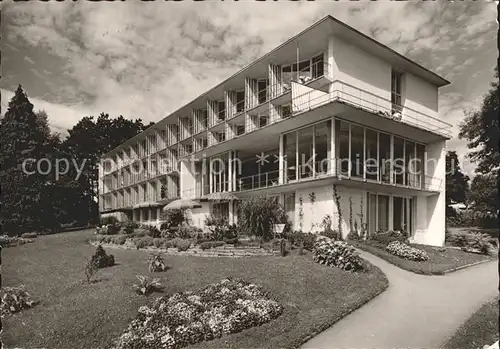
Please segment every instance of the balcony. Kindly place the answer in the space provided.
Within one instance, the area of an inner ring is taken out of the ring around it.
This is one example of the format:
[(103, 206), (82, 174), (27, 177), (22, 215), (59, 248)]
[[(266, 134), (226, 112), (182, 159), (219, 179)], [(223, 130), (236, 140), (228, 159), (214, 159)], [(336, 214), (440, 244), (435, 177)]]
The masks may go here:
[[(282, 174), (283, 182), (280, 184), (280, 175), (279, 170), (271, 171), (254, 175), (237, 178), (232, 190), (221, 190), (221, 188), (228, 188), (227, 181), (218, 185), (213, 185), (214, 189), (212, 192), (241, 192), (241, 193), (266, 189), (274, 189), (277, 193), (282, 192), (284, 186), (304, 186), (311, 185), (311, 181), (325, 181), (368, 190), (380, 189), (384, 191), (398, 193), (405, 191), (409, 193), (421, 192), (425, 192), (429, 195), (435, 194), (442, 190), (444, 183), (444, 179), (416, 173), (412, 174), (408, 173), (401, 173), (403, 179), (402, 183), (398, 183), (394, 172), (390, 175), (385, 175), (382, 171), (378, 170), (377, 180), (367, 179), (365, 175), (358, 176), (350, 175), (348, 171), (342, 171), (339, 165), (341, 159), (333, 160), (331, 164), (328, 159), (313, 164), (306, 164), (298, 166), (299, 172), (295, 171), (295, 167), (291, 167), (284, 169)], [(182, 198), (199, 199), (211, 193), (209, 185), (198, 185), (194, 188), (182, 191)], [(393, 180), (389, 180), (392, 174)]]

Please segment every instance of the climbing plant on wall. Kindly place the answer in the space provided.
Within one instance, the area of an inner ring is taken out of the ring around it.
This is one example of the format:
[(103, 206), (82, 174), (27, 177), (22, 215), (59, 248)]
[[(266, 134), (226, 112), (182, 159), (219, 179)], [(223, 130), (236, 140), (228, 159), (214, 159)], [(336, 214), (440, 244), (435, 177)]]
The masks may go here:
[(314, 213), (314, 204), (316, 200), (316, 196), (314, 192), (312, 192), (309, 194), (309, 198), (311, 203), (311, 232), (314, 229), (315, 225), (313, 221)]
[(343, 236), (342, 221), (342, 212), (340, 204), (340, 195), (337, 189), (337, 188), (336, 184), (333, 184), (333, 199), (337, 208), (338, 229), (340, 236)]
[(301, 194), (299, 197), (299, 222), (300, 230), (304, 229), (303, 228), (303, 219), (304, 215), (303, 210), (303, 198)]

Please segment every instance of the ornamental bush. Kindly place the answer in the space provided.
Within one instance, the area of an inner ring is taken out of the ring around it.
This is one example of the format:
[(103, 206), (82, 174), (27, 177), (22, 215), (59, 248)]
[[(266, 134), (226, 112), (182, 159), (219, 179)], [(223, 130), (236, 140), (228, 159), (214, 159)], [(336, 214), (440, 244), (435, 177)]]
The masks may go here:
[(112, 255), (107, 255), (105, 251), (102, 247), (101, 245), (98, 245), (95, 253), (92, 257), (92, 260), (95, 261), (95, 262), (98, 267), (99, 268), (103, 268), (113, 266), (115, 263), (114, 256)]
[(422, 250), (413, 247), (399, 241), (393, 241), (386, 247), (387, 251), (394, 255), (408, 260), (417, 261), (428, 261), (428, 256), (426, 252)]
[(324, 237), (320, 237), (314, 245), (313, 252), (313, 258), (316, 262), (348, 271), (352, 271), (354, 272), (366, 270), (365, 263), (356, 251), (355, 248), (343, 241), (337, 241)]
[(33, 301), (30, 296), (26, 291), (24, 285), (21, 285), (17, 287), (4, 287), (2, 291), (1, 304), (0, 308), (2, 317), (6, 315), (18, 312), (24, 309), (30, 308), (36, 305), (39, 301)]

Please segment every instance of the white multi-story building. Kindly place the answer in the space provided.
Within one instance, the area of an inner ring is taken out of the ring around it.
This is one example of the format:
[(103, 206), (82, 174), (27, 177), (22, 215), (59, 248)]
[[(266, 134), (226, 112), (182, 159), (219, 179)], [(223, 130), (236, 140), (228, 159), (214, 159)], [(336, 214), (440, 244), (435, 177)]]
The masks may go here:
[(323, 19), (146, 130), (103, 156), (100, 171), (100, 211), (103, 216), (123, 212), (128, 218), (150, 224), (159, 223), (161, 209), (169, 200), (177, 198), (199, 201), (202, 207), (190, 211), (193, 223), (202, 227), (206, 215), (226, 213), (233, 222), (237, 219), (235, 201), (211, 201), (214, 193), (226, 192), (239, 199), (255, 195), (278, 196), (296, 230), (317, 231), (326, 215), (332, 216), (333, 228), (338, 228), (339, 206), (344, 235), (348, 233), (351, 225), (364, 226), (370, 231), (406, 229), (416, 242), (434, 245), (443, 245), (445, 228), (445, 143), (451, 133), (451, 125), (443, 122), (438, 114), (438, 88), (450, 82), (332, 17), (328, 16)]

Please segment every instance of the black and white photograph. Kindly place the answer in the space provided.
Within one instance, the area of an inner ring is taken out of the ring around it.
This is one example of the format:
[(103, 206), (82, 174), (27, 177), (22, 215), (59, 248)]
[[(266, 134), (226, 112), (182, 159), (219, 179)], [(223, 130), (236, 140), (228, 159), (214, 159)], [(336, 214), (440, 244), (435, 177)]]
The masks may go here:
[(286, 1), (228, 0), (28, 1), (0, 0), (1, 99), (0, 120), (0, 271), (0, 348), (104, 349), (281, 349), (499, 349), (499, 178), (500, 165), (499, 78), (500, 51), (498, 1)]

